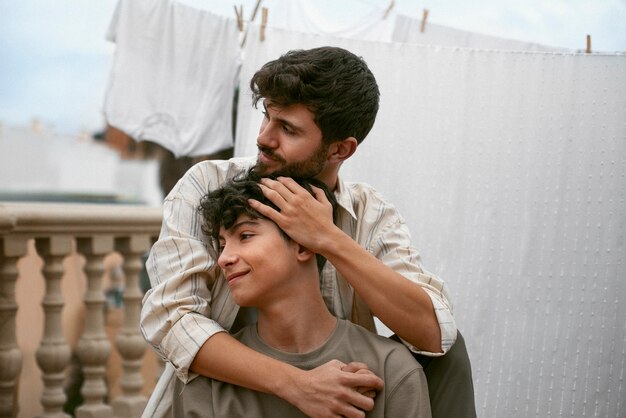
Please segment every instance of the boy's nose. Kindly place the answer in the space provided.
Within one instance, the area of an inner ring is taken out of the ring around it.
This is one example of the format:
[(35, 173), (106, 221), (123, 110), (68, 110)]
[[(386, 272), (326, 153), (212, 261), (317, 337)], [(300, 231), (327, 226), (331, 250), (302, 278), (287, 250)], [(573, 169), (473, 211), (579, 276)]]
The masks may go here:
[(233, 251), (229, 250), (226, 246), (224, 246), (218, 258), (218, 264), (222, 269), (227, 267), (235, 263), (237, 259), (237, 258)]

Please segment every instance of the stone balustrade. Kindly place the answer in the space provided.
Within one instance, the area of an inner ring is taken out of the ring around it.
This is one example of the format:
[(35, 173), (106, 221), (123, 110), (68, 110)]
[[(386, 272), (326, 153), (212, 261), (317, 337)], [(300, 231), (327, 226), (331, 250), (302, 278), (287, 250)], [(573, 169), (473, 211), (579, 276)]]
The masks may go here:
[[(139, 273), (142, 267), (142, 258), (158, 234), (161, 222), (161, 212), (159, 208), (125, 205), (103, 205), (31, 203), (0, 203), (0, 417), (18, 416), (17, 393), (23, 358), (16, 336), (16, 314), (19, 307), (16, 302), (15, 288), (18, 277), (18, 261), (26, 255), (29, 243), (33, 242), (38, 256), (43, 260), (42, 272), (45, 283), (45, 292), (42, 303), (44, 317), (43, 336), (35, 354), (43, 383), (43, 393), (33, 395), (32, 402), (40, 402), (43, 417), (57, 417), (70, 416), (62, 411), (67, 398), (64, 389), (71, 352), (61, 328), (61, 314), (64, 307), (61, 285), (63, 278), (63, 260), (75, 251), (85, 258), (84, 273), (87, 282), (84, 297), (85, 326), (76, 349), (84, 377), (80, 392), (85, 401), (74, 411), (77, 417), (139, 417), (147, 399), (141, 392), (145, 383), (140, 370), (142, 359), (147, 347), (138, 327), (142, 295), (139, 285)], [(102, 284), (103, 260), (114, 251), (122, 256), (125, 281), (123, 288), (123, 323), (114, 343), (110, 342), (105, 333), (104, 318), (105, 296)], [(114, 349), (121, 357), (122, 373), (119, 383), (121, 390), (118, 396), (111, 400), (105, 377), (107, 362)], [(18, 280), (29, 280), (28, 276)]]

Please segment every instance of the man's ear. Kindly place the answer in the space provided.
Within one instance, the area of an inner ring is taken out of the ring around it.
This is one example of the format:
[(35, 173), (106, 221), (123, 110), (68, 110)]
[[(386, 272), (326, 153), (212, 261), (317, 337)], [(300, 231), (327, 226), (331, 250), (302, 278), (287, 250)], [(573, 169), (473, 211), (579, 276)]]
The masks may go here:
[(357, 148), (358, 144), (357, 140), (353, 137), (349, 137), (339, 141), (334, 142), (329, 146), (328, 159), (329, 162), (340, 163), (344, 161), (354, 154)]

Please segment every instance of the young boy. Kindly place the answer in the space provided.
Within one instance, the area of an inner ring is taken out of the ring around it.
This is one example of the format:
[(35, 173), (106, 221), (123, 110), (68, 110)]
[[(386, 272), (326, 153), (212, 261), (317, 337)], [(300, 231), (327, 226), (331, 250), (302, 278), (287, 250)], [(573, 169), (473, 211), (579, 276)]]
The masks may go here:
[[(212, 239), (218, 252), (216, 256), (231, 295), (239, 306), (256, 308), (257, 314), (256, 324), (246, 326), (235, 334), (236, 338), (250, 348), (305, 370), (309, 370), (331, 361), (350, 363), (355, 360), (367, 364), (369, 371), (383, 378), (385, 385), (376, 395), (374, 409), (368, 413), (368, 417), (431, 417), (427, 385), (424, 372), (405, 346), (374, 334), (346, 320), (337, 319), (328, 310), (320, 292), (319, 271), (325, 260), (290, 238), (274, 223), (251, 208), (248, 202), (252, 198), (279, 210), (263, 194), (258, 182), (261, 178), (252, 171), (205, 195), (200, 207), (205, 220), (205, 231)], [(200, 376), (185, 385), (177, 379), (173, 411), (175, 417), (203, 416), (208, 417), (264, 417), (304, 417), (303, 413), (287, 401), (275, 396)], [(312, 179), (294, 179), (298, 184), (314, 195), (312, 185), (324, 191), (334, 211), (336, 200), (323, 183)], [(329, 392), (337, 389), (329, 386)]]

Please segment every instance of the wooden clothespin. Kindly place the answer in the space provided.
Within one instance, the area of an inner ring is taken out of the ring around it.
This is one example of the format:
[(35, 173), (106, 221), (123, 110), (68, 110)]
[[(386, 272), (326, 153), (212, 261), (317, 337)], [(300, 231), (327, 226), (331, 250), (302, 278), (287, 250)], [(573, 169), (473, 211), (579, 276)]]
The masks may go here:
[(235, 5), (234, 4), (235, 13), (236, 15), (238, 28), (240, 32), (243, 32), (244, 28), (243, 15), (243, 6), (241, 5), (240, 4), (239, 8)]
[(253, 22), (255, 19), (258, 12), (258, 10), (262, 1), (263, 0), (257, 0), (257, 2), (254, 9), (250, 19), (250, 22)]
[(423, 15), (421, 25), (421, 33), (424, 33), (429, 12), (428, 8), (423, 10)]
[(395, 5), (395, 0), (391, 0), (384, 14), (383, 19), (386, 19)]
[(586, 53), (589, 54), (591, 53), (591, 38), (590, 34), (587, 34), (586, 39)]
[(268, 10), (265, 6), (262, 9), (262, 17), (260, 29), (260, 40), (262, 43), (265, 39), (265, 31), (267, 24), (268, 14)]

